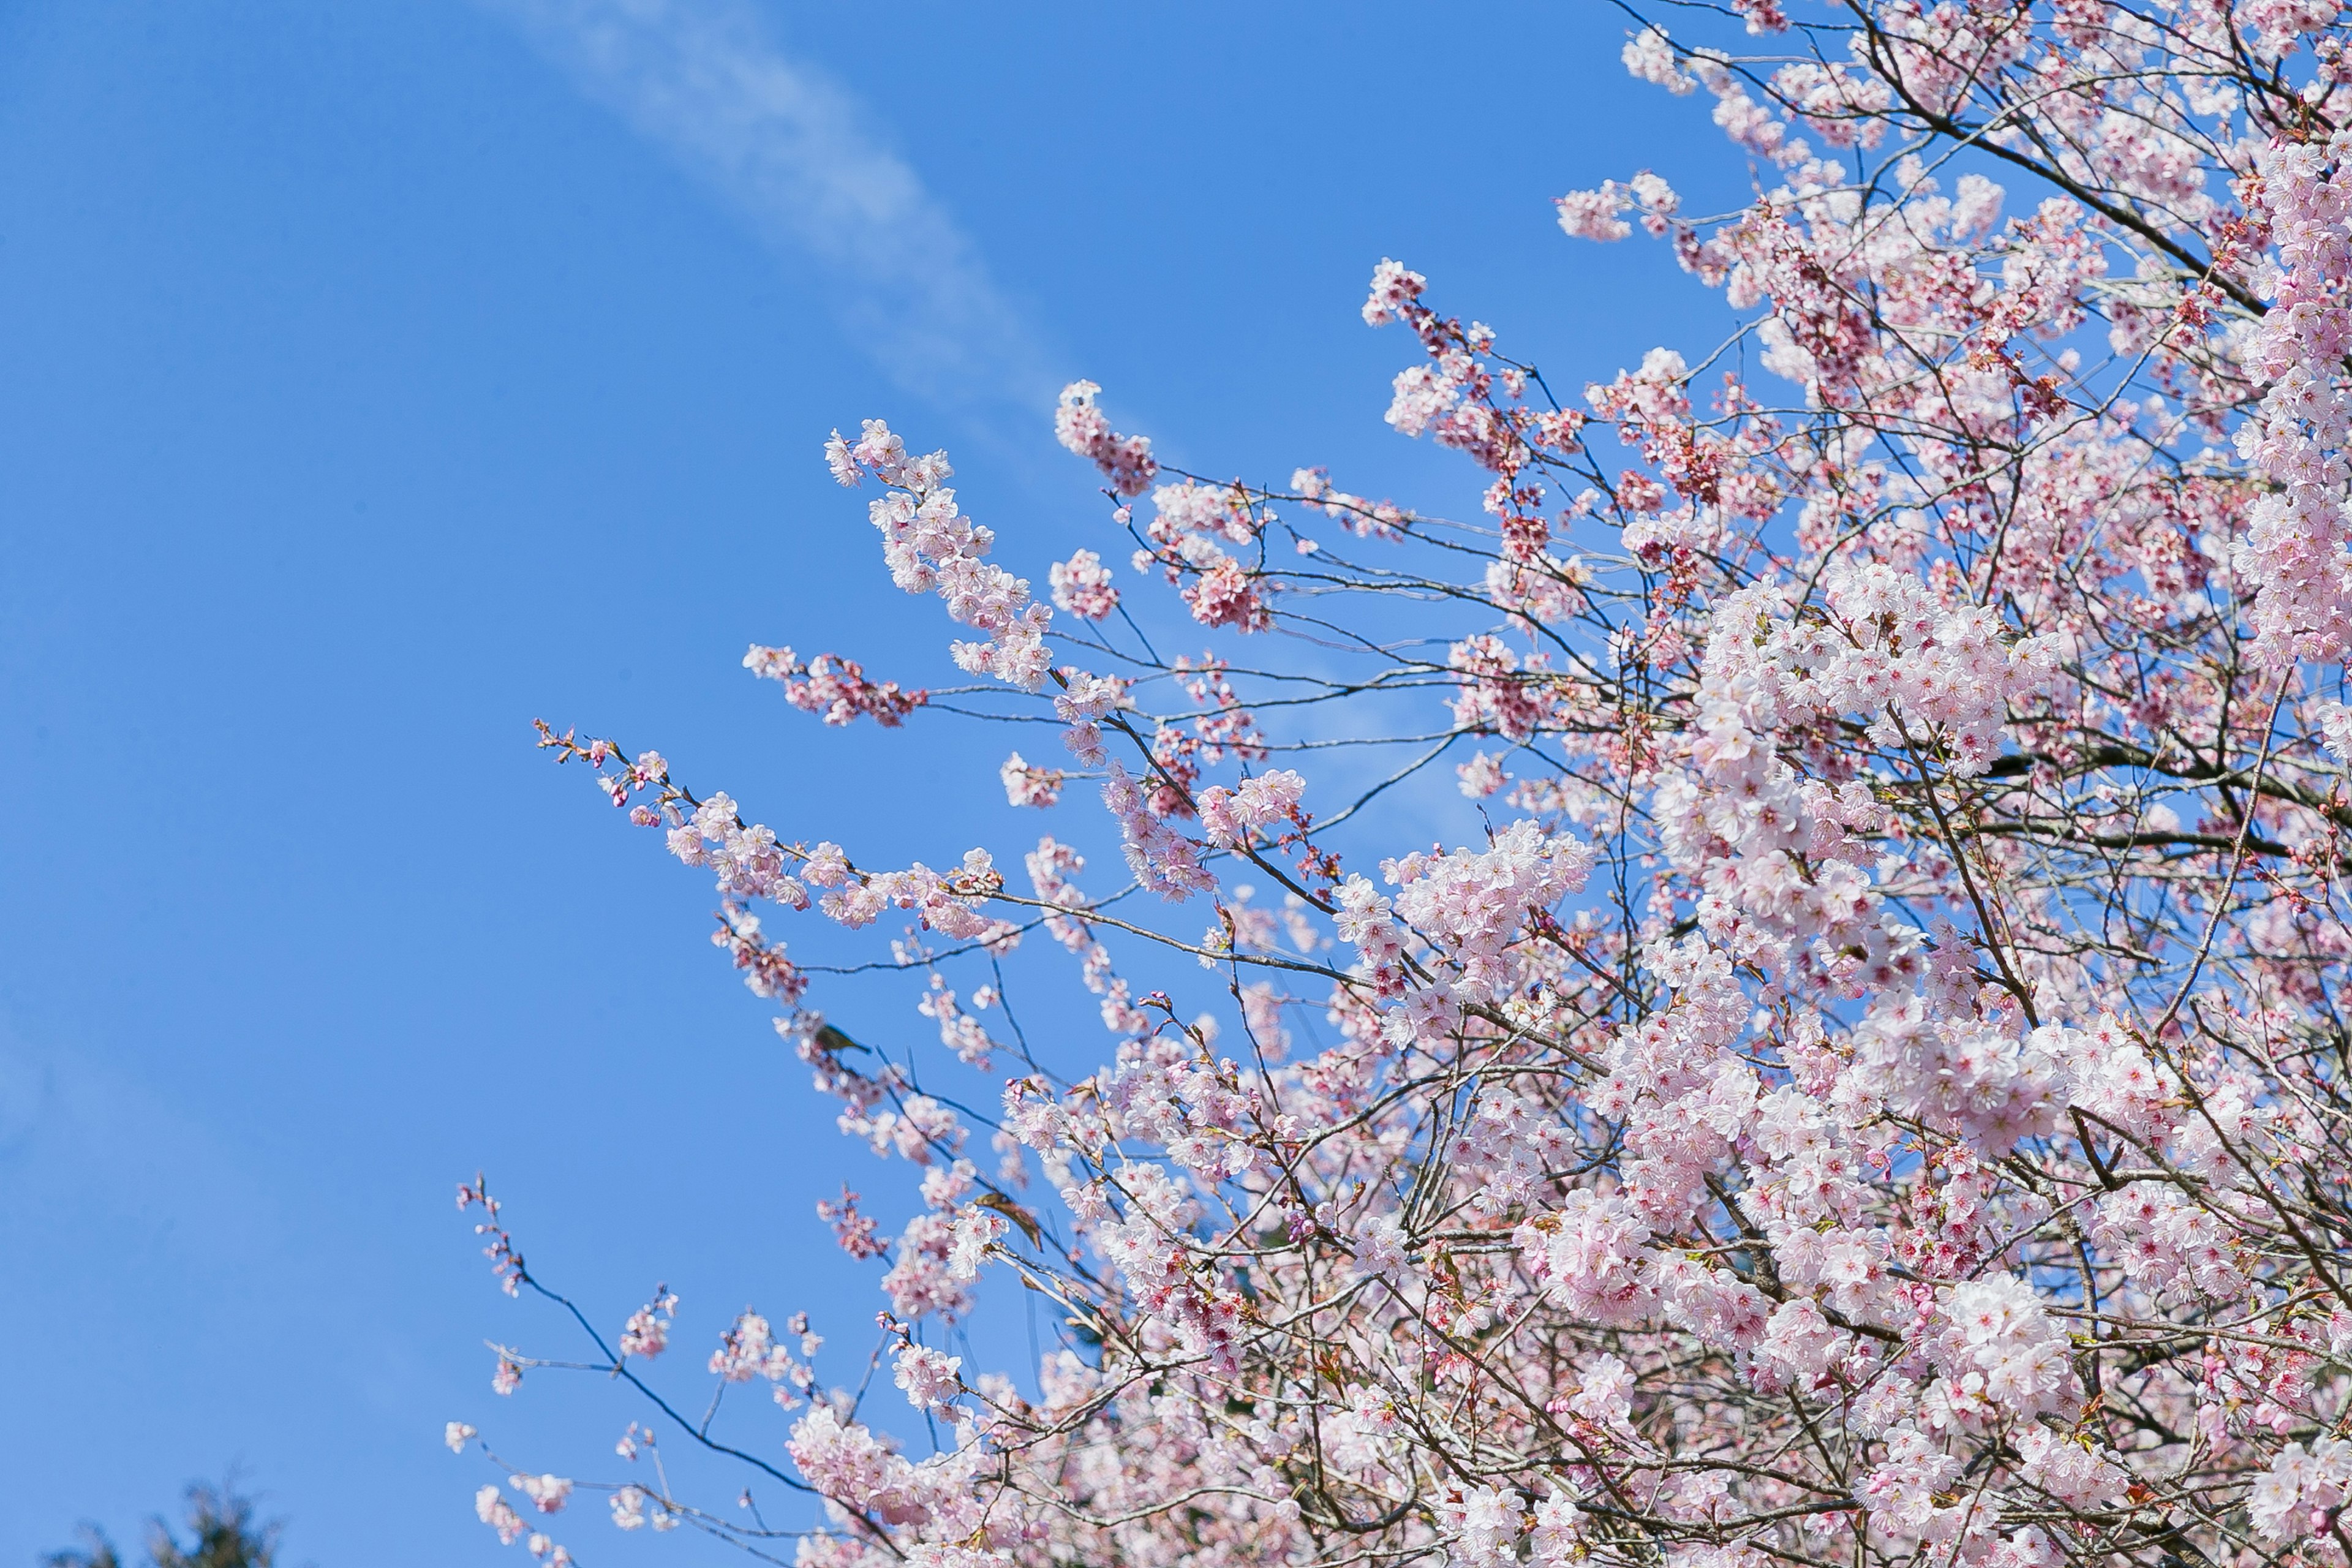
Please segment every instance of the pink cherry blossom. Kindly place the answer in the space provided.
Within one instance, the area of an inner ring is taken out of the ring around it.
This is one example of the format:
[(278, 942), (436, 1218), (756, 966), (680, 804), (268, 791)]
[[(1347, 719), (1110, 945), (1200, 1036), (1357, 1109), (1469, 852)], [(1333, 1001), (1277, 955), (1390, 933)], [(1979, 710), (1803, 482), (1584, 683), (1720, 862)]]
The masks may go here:
[[(1179, 468), (1072, 383), (1049, 420), (1113, 504), (1087, 549), (967, 516), (948, 465), (873, 419), (823, 448), (835, 479), (873, 479), (882, 570), (944, 611), (929, 645), (887, 650), (909, 683), (950, 664), (988, 680), (985, 715), (1060, 731), (967, 779), (924, 749), (898, 763), (935, 800), (1061, 809), (1062, 837), (944, 843), (900, 867), (862, 863), (810, 819), (773, 829), (667, 758), (542, 725), (539, 741), (717, 887), (717, 941), (856, 1148), (902, 1177), (887, 1231), (834, 1180), (816, 1209), (888, 1310), (824, 1307), (842, 1350), (746, 1310), (722, 1332), (701, 1403), (742, 1426), (661, 1426), (758, 1490), (813, 1489), (802, 1568), (1444, 1563), (1662, 1568), (2346, 1568), (2352, 1394), (2352, 1101), (2339, 1001), (2352, 979), (2351, 526), (2346, 506), (2352, 315), (2352, 70), (2337, 6), (2312, 0), (1738, 3), (1633, 16), (1601, 58), (1550, 63), (1568, 89), (1622, 66), (1717, 149), (1571, 195), (1554, 210), (1571, 235), (1623, 240), (1716, 300), (1681, 339), (1614, 363), (1452, 313), (1430, 277), (1380, 260), (1361, 310), (1391, 345), (1386, 425), (1465, 467), (1407, 507), (1339, 489), (1308, 452), (1281, 460), (1287, 486)], [(574, 1367), (677, 1411), (648, 1364), (676, 1326), (662, 1289), (607, 1342), (628, 1300), (570, 1317), (587, 1346), (562, 1358), (497, 1349), (500, 1392)], [(640, 1459), (611, 1494), (616, 1527), (694, 1528), (772, 1555), (775, 1514), (696, 1500), (709, 1478)], [(755, 647), (751, 663), (824, 721), (902, 719), (922, 698), (850, 662)], [(508, 1292), (559, 1311), (478, 1179), (459, 1194)], [(1034, 1308), (1036, 1352), (989, 1330), (989, 1300)], [(859, 1404), (884, 1365), (917, 1415)], [(492, 1486), (477, 1510), (508, 1542), (526, 1528)], [(538, 1504), (556, 1479), (491, 1458)]]

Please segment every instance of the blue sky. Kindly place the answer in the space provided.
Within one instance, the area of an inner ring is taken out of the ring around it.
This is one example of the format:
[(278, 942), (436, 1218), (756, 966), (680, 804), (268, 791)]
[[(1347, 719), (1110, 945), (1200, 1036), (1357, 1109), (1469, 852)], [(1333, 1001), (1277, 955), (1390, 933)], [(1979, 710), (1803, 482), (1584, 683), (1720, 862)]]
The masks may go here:
[[(1711, 345), (1723, 312), (1651, 245), (1577, 246), (1554, 228), (1549, 197), (1654, 165), (1702, 207), (1737, 202), (1742, 176), (1694, 101), (1632, 84), (1614, 61), (1625, 22), (1601, 0), (1487, 8), (1472, 40), (1424, 6), (755, 5), (722, 0), (255, 5), (0, 6), (0, 734), (13, 784), (0, 854), (0, 1252), (18, 1329), (0, 1372), (1, 1563), (64, 1543), (83, 1517), (127, 1534), (190, 1478), (238, 1461), (291, 1521), (291, 1557), (333, 1567), (519, 1561), (470, 1517), (478, 1473), (438, 1447), (444, 1419), (472, 1418), (548, 1467), (586, 1473), (630, 1414), (616, 1399), (532, 1380), (512, 1405), (492, 1399), (485, 1337), (555, 1346), (558, 1324), (499, 1298), (449, 1201), (454, 1181), (487, 1164), (535, 1265), (614, 1323), (661, 1278), (685, 1296), (680, 1343), (695, 1361), (740, 1303), (814, 1310), (862, 1355), (874, 1274), (840, 1258), (810, 1205), (846, 1175), (896, 1213), (904, 1179), (846, 1144), (707, 942), (709, 890), (530, 748), (534, 716), (662, 748), (697, 788), (724, 787), (789, 837), (834, 837), (873, 863), (949, 860), (977, 842), (1011, 859), (1041, 827), (992, 805), (1005, 735), (924, 720), (898, 733), (825, 731), (737, 668), (749, 640), (841, 650), (908, 681), (952, 679), (937, 606), (891, 591), (857, 499), (830, 486), (816, 454), (825, 430), (873, 414), (956, 454), (961, 495), (1024, 573), (1108, 536), (1090, 473), (1051, 443), (1052, 391), (1078, 374), (1101, 381), (1115, 418), (1191, 467), (1276, 478), (1318, 462), (1351, 488), (1466, 513), (1475, 478), (1380, 423), (1410, 341), (1356, 317), (1371, 263), (1393, 254), (1571, 387), (1666, 342)], [(614, 1535), (593, 1503), (565, 1534), (587, 1562), (720, 1560), (714, 1546)], [(902, 981), (824, 998), (859, 1028), (916, 1025)], [(1090, 806), (1065, 805), (1054, 829), (1083, 837)]]

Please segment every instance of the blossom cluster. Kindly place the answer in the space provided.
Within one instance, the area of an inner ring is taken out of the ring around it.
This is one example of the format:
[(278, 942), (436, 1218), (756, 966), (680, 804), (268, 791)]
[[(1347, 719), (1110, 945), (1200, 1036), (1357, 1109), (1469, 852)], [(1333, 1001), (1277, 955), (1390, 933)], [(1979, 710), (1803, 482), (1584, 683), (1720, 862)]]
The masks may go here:
[(870, 520), (884, 537), (884, 557), (897, 587), (910, 594), (937, 593), (953, 620), (987, 635), (983, 642), (958, 641), (951, 650), (959, 667), (971, 673), (992, 675), (1023, 690), (1034, 690), (1045, 677), (1048, 654), (1043, 637), (1053, 612), (1031, 600), (1028, 583), (985, 559), (992, 548), (993, 533), (962, 514), (946, 480), (953, 472), (943, 453), (909, 457), (901, 439), (880, 420), (867, 420), (854, 445), (835, 432), (824, 446), (827, 463), (835, 479), (847, 488), (870, 472), (889, 489), (869, 506)]
[(924, 690), (905, 691), (895, 682), (869, 681), (858, 663), (827, 653), (803, 664), (790, 647), (772, 647), (753, 644), (742, 661), (759, 678), (777, 680), (784, 687), (786, 698), (795, 708), (819, 715), (827, 725), (847, 725), (860, 716), (871, 717), (883, 727), (898, 727), (908, 713), (929, 701)]

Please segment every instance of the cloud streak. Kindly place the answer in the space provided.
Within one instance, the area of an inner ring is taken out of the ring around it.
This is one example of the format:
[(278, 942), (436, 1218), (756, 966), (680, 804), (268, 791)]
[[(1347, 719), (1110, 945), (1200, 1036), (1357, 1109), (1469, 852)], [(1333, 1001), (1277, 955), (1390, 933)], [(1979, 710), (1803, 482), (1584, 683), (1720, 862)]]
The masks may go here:
[(886, 144), (856, 97), (778, 48), (746, 0), (482, 0), (488, 9), (510, 21), (591, 98), (611, 108), (737, 209), (772, 245), (803, 253), (821, 266), (829, 297), (844, 325), (896, 384), (946, 406), (1039, 405), (1055, 383), (1027, 328), (993, 283), (977, 249), (912, 168)]
[(70, 1268), (76, 1247), (163, 1247), (179, 1270), (250, 1271), (268, 1258), (277, 1204), (234, 1143), (133, 1078), (64, 1053), (35, 1053), (0, 1023), (0, 1236), (12, 1258), (46, 1254), (51, 1263)]

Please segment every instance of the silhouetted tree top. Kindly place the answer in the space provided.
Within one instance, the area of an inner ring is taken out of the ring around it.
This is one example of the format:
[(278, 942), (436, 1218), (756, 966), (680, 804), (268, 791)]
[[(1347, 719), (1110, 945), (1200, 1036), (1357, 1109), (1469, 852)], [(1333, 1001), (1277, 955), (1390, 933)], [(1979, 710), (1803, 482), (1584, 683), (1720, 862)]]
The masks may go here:
[[(159, 1516), (151, 1521), (146, 1557), (150, 1568), (273, 1568), (282, 1521), (257, 1521), (255, 1501), (237, 1491), (232, 1482), (216, 1488), (198, 1482), (188, 1487), (185, 1522), (192, 1538), (184, 1546), (170, 1525)], [(43, 1560), (45, 1568), (123, 1568), (123, 1559), (103, 1532), (88, 1524), (81, 1529), (83, 1546), (51, 1553)]]

